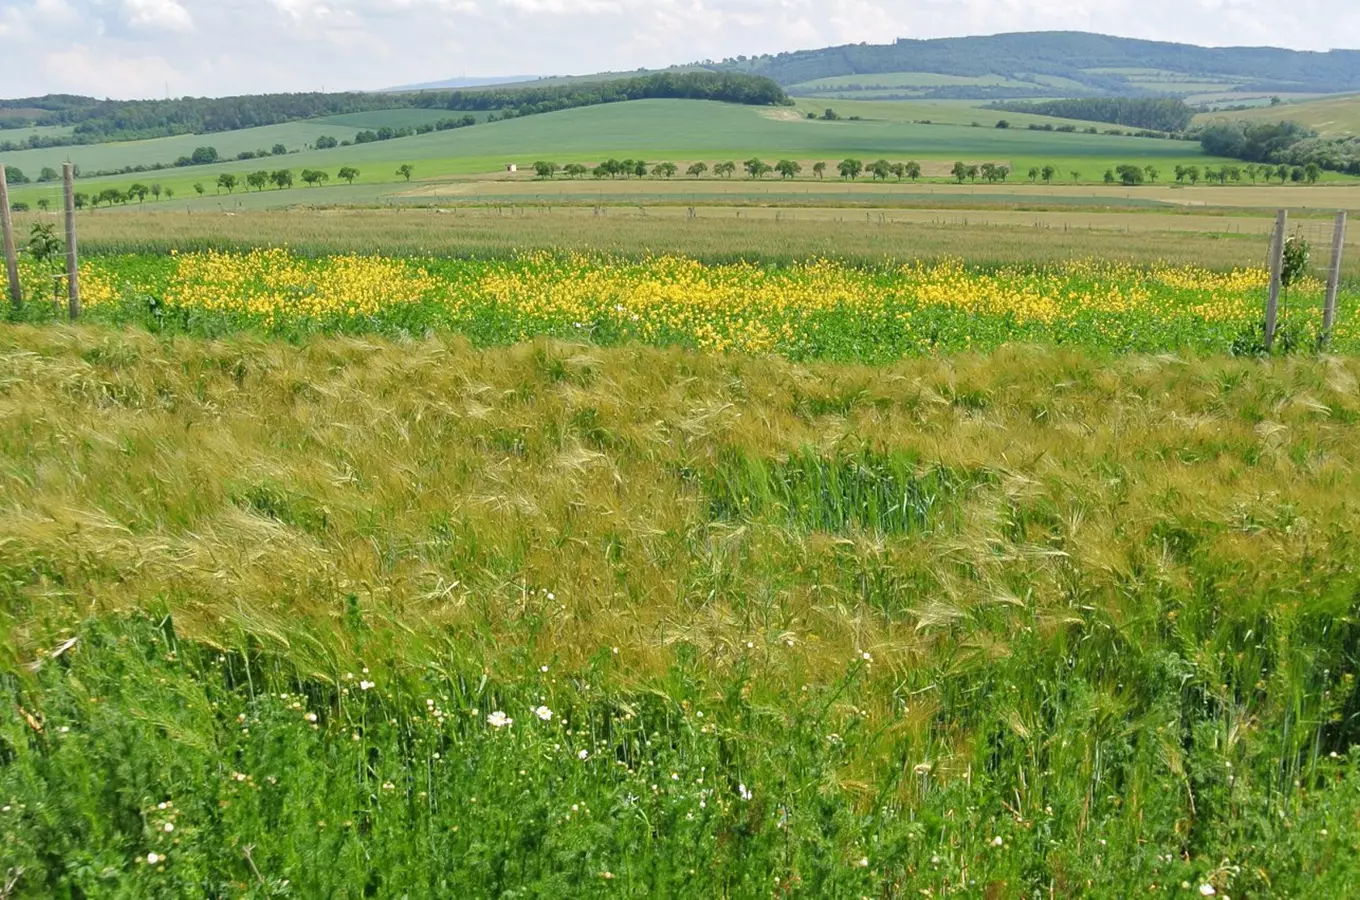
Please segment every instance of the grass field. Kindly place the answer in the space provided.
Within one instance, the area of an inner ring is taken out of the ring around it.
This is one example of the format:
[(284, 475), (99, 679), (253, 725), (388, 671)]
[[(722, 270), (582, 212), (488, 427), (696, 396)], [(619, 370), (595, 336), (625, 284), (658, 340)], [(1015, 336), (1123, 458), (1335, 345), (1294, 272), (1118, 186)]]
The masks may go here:
[[(261, 168), (324, 168), (334, 176), (342, 165), (360, 169), (360, 184), (393, 183), (397, 165), (412, 163), (420, 180), (499, 171), (510, 161), (526, 166), (545, 156), (561, 163), (579, 161), (594, 164), (605, 158), (743, 160), (751, 156), (840, 159), (846, 157), (934, 160), (1008, 160), (1023, 171), (1031, 165), (1057, 164), (1063, 171), (1078, 170), (1097, 181), (1106, 168), (1124, 162), (1171, 166), (1214, 162), (1191, 143), (1108, 136), (913, 124), (897, 121), (819, 122), (803, 120), (794, 110), (771, 110), (695, 101), (657, 100), (576, 109), (414, 137), (290, 155), (283, 160), (250, 160), (137, 175), (135, 180), (156, 180), (186, 198), (197, 181), (212, 185), (220, 172), (246, 173)], [(224, 154), (270, 146), (278, 140), (291, 148), (326, 133), (344, 138), (346, 125), (300, 123), (224, 134), (6, 154), (6, 162), (32, 172), (70, 157), (87, 171), (162, 157), (166, 163), (208, 142)], [(134, 179), (123, 176), (111, 179), (82, 179), (82, 188), (93, 189), (109, 184), (125, 187)], [(24, 188), (14, 194), (17, 200), (36, 201), (39, 188)], [(960, 116), (962, 107), (944, 106)], [(1009, 116), (1019, 126), (1025, 116)]]
[(1360, 132), (1360, 93), (1336, 96), (1328, 96), (1275, 106), (1268, 106), (1242, 111), (1205, 113), (1197, 116), (1195, 121), (1201, 124), (1219, 120), (1239, 120), (1272, 122), (1291, 121), (1304, 125), (1326, 137), (1353, 136)]
[(1360, 880), (1360, 762), (1355, 755), (1359, 369), (1353, 359), (1236, 360), (1169, 355), (1102, 358), (1026, 347), (870, 368), (543, 341), (480, 352), (457, 340), (192, 340), (104, 328), (0, 327), (0, 458), (4, 481), (0, 674), (0, 828), (10, 896), (519, 896), (934, 897), (1129, 896), (1342, 897)]

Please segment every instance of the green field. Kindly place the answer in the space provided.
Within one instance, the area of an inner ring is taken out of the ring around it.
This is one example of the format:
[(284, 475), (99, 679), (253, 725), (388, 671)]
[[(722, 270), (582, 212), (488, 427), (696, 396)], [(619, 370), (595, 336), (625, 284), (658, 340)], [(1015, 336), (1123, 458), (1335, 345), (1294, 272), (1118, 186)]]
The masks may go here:
[[(583, 108), (350, 147), (289, 154), (286, 158), (244, 161), (82, 181), (82, 189), (155, 181), (172, 188), (181, 199), (190, 197), (195, 182), (211, 186), (221, 172), (246, 173), (263, 168), (322, 168), (334, 175), (342, 165), (360, 169), (359, 185), (392, 184), (398, 164), (412, 163), (420, 180), (499, 171), (510, 161), (525, 166), (540, 158), (594, 164), (607, 157), (685, 160), (743, 160), (751, 156), (836, 160), (849, 156), (892, 159), (1006, 161), (1021, 172), (1033, 165), (1055, 164), (1062, 173), (1080, 170), (1086, 180), (1098, 180), (1104, 169), (1123, 162), (1155, 164), (1169, 171), (1174, 165), (1212, 163), (1191, 143), (1098, 135), (1035, 132), (1019, 127), (1003, 130), (990, 127), (996, 115), (954, 104), (916, 104), (933, 121), (980, 116), (989, 126), (976, 128), (949, 124), (919, 125), (870, 117), (877, 109), (905, 117), (910, 105), (837, 103), (845, 115), (863, 115), (866, 121), (810, 122), (794, 110), (771, 110), (696, 101), (656, 100)], [(57, 164), (68, 155), (86, 171), (160, 156), (169, 159), (209, 143), (225, 155), (242, 149), (267, 148), (278, 140), (291, 148), (326, 133), (342, 138), (358, 129), (337, 124), (300, 123), (207, 136), (188, 136), (125, 144), (101, 145), (7, 154), (7, 163), (35, 173), (41, 165)], [(331, 182), (327, 202), (370, 202), (375, 194), (367, 187), (354, 193)], [(52, 192), (30, 187), (16, 191), (15, 199), (31, 202)], [(1042, 118), (1022, 115), (1007, 116), (1018, 127)], [(287, 191), (288, 202), (299, 202), (297, 193)]]
[(214, 146), (224, 158), (248, 151), (269, 150), (277, 143), (282, 143), (290, 151), (299, 151), (325, 134), (341, 140), (352, 138), (362, 127), (338, 125), (316, 120), (203, 135), (185, 135), (141, 141), (57, 147), (14, 152), (5, 155), (5, 165), (17, 166), (27, 174), (36, 174), (44, 165), (58, 168), (69, 159), (88, 173), (137, 165), (172, 164), (178, 157), (191, 155), (196, 147)]
[(1303, 125), (1325, 137), (1345, 137), (1360, 134), (1360, 94), (1321, 97), (1275, 106), (1265, 106), (1251, 110), (1205, 113), (1196, 117), (1196, 124), (1203, 124), (1219, 120), (1238, 120), (1271, 122), (1292, 121)]
[(894, 72), (890, 73), (870, 73), (822, 78), (793, 85), (788, 88), (790, 94), (796, 96), (826, 93), (849, 89), (853, 91), (876, 88), (923, 88), (947, 86), (998, 86), (1021, 87), (1028, 85), (1024, 82), (998, 75), (972, 76), (957, 76), (932, 73)]

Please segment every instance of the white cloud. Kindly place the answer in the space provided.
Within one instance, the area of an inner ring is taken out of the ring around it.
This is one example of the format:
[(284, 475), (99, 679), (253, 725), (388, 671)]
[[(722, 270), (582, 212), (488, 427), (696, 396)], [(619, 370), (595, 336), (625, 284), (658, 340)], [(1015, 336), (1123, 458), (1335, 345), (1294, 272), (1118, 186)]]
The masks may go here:
[[(351, 0), (0, 0), (0, 36), (8, 40), (0, 60), (0, 92), (14, 96), (58, 90), (122, 97), (163, 94), (167, 81), (172, 94), (204, 95), (270, 91), (364, 89), (468, 75), (578, 74), (609, 69), (622, 70), (849, 43), (1021, 30), (1087, 30), (1160, 40), (1215, 44), (1275, 44), (1309, 50), (1360, 45), (1360, 18), (1353, 0), (1294, 0), (1283, 6), (1272, 0)], [(47, 63), (55, 53), (71, 63), (64, 73)], [(41, 32), (43, 41), (15, 39)]]
[(194, 29), (194, 21), (188, 10), (176, 0), (123, 0), (122, 7), (128, 25), (135, 29), (172, 32), (188, 32)]

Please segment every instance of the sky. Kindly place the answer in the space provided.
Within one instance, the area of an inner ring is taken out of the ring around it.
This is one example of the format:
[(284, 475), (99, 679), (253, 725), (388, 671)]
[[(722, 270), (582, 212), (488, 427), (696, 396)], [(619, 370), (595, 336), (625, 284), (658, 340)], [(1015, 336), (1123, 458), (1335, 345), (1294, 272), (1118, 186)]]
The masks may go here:
[(1316, 50), (1360, 48), (1360, 3), (1351, 0), (1079, 0), (0, 0), (0, 98), (66, 92), (119, 99), (173, 96), (207, 96), (286, 91), (372, 89), (458, 77), (573, 74), (633, 69), (851, 43), (1038, 30), (1077, 30), (1209, 45), (1267, 45)]

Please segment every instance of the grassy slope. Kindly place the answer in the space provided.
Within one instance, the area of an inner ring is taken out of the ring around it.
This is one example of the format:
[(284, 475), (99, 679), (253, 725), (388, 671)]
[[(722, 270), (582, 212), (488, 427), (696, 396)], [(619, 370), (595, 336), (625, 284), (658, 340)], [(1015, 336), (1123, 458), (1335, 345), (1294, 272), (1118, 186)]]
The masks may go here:
[(1205, 113), (1196, 117), (1196, 122), (1201, 124), (1218, 120), (1238, 120), (1276, 122), (1284, 120), (1297, 122), (1328, 137), (1353, 136), (1360, 132), (1360, 94), (1349, 94), (1331, 97), (1326, 97), (1272, 107), (1263, 107), (1244, 111)]
[[(775, 878), (789, 896), (1125, 896), (1129, 885), (1209, 885), (1233, 897), (1348, 896), (1360, 875), (1355, 746), (1359, 368), (1354, 361), (1101, 360), (1028, 350), (904, 363), (882, 370), (547, 344), (476, 353), (455, 341), (200, 342), (102, 330), (0, 328), (4, 484), (0, 690), (13, 713), (0, 722), (0, 831), (22, 895), (196, 896), (230, 882), (304, 896), (471, 895), (768, 897)], [(515, 718), (507, 730), (487, 726), (492, 709)]]
[[(774, 111), (707, 102), (655, 100), (577, 109), (385, 142), (290, 155), (283, 160), (255, 160), (145, 174), (136, 178), (172, 186), (184, 198), (195, 181), (210, 185), (221, 171), (241, 174), (261, 168), (324, 168), (333, 174), (344, 164), (360, 168), (363, 183), (391, 183), (396, 165), (413, 162), (420, 178), (495, 171), (511, 160), (526, 165), (539, 158), (594, 163), (607, 156), (710, 160), (789, 156), (837, 159), (847, 156), (933, 159), (1011, 160), (1022, 171), (1030, 165), (1053, 163), (1063, 171), (1079, 168), (1093, 178), (1106, 167), (1121, 162), (1155, 163), (1165, 170), (1178, 163), (1207, 161), (1196, 144), (1120, 137), (933, 125), (915, 125), (898, 121), (818, 122), (801, 120), (794, 111)], [(129, 145), (104, 145), (88, 148), (62, 148), (86, 168), (106, 154), (130, 154)], [(237, 134), (243, 148), (260, 144), (273, 129), (293, 129), (293, 141), (302, 137), (301, 126), (276, 126)], [(341, 126), (309, 124), (310, 133), (340, 133)], [(200, 143), (206, 138), (174, 138), (180, 148)], [(107, 182), (124, 187), (132, 180), (124, 175)], [(221, 151), (229, 146), (223, 136), (212, 136)], [(39, 189), (31, 189), (31, 195), (16, 194), (16, 199), (36, 199)], [(1029, 121), (1024, 115), (1008, 117), (1018, 126)], [(102, 182), (91, 178), (82, 185), (91, 190)], [(957, 116), (962, 107), (943, 106)]]
[[(214, 146), (224, 158), (246, 151), (269, 150), (277, 143), (282, 143), (291, 151), (300, 149), (325, 134), (341, 140), (353, 137), (362, 128), (329, 123), (324, 120), (314, 120), (204, 135), (183, 135), (139, 141), (27, 150), (6, 155), (6, 164), (20, 166), (26, 173), (39, 171), (42, 166), (58, 167), (67, 160), (77, 163), (85, 173), (133, 165), (150, 165), (158, 162), (169, 164), (179, 157), (191, 155), (196, 147)], [(172, 179), (176, 172), (155, 173), (164, 180)]]

